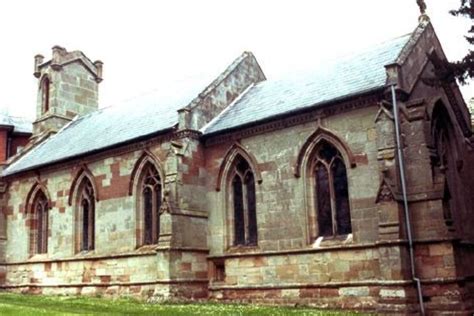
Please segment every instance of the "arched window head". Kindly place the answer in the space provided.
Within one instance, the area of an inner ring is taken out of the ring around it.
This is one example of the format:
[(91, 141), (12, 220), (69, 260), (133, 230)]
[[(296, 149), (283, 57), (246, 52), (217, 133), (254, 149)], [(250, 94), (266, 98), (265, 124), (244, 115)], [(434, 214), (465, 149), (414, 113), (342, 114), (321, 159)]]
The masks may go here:
[(343, 158), (338, 150), (326, 141), (321, 141), (316, 151), (314, 166), (314, 180), (316, 213), (318, 228), (318, 235), (326, 237), (349, 234), (352, 232), (351, 223), (349, 199), (347, 173)]
[(32, 255), (37, 254), (43, 254), (47, 253), (48, 247), (48, 211), (49, 207), (48, 200), (45, 194), (41, 190), (36, 193), (35, 199), (34, 197), (31, 211), (30, 232), (30, 251)]
[(256, 205), (255, 184), (255, 177), (247, 161), (240, 156), (237, 156), (234, 170), (231, 177), (233, 217), (233, 246), (253, 246), (257, 245), (258, 238), (257, 231)]
[(42, 112), (43, 114), (49, 111), (50, 91), (50, 81), (48, 77), (44, 77), (42, 81), (41, 82), (41, 98)]
[(78, 199), (76, 207), (77, 209), (77, 220), (76, 225), (78, 248), (79, 251), (89, 251), (94, 249), (95, 243), (95, 193), (91, 181), (86, 177), (84, 177), (78, 191)]
[(159, 213), (162, 201), (162, 186), (160, 177), (158, 172), (154, 165), (148, 162), (143, 168), (140, 187), (141, 201), (141, 206), (142, 230), (142, 245), (148, 245), (157, 244), (158, 242), (160, 231), (160, 213)]

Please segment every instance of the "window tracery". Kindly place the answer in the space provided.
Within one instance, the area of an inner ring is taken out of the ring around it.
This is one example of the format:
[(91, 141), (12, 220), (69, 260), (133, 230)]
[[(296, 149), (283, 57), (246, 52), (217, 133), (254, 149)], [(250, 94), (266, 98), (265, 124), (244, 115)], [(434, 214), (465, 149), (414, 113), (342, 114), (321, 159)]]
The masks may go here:
[(94, 189), (90, 180), (86, 177), (84, 177), (82, 183), (79, 187), (80, 191), (78, 202), (78, 219), (77, 223), (78, 229), (77, 234), (78, 232), (79, 251), (92, 251), (95, 247), (95, 194)]
[(343, 158), (338, 150), (326, 141), (322, 141), (316, 152), (313, 172), (315, 193), (314, 195), (317, 212), (318, 236), (328, 237), (340, 235), (344, 235), (352, 233), (350, 210), (347, 173)]
[(256, 246), (258, 241), (256, 205), (255, 182), (254, 174), (247, 161), (240, 156), (237, 156), (236, 161), (235, 168), (232, 175), (231, 187), (233, 215), (233, 246)]
[(48, 208), (49, 210), (48, 200), (45, 194), (41, 190), (36, 193), (36, 196), (33, 201), (32, 210), (32, 220), (30, 234), (30, 250), (32, 254), (43, 254), (47, 253), (48, 243)]
[(158, 171), (151, 163), (147, 163), (143, 170), (143, 175), (141, 185), (141, 191), (143, 222), (143, 234), (142, 245), (148, 245), (157, 244), (158, 242), (160, 231), (160, 209), (162, 201), (162, 189), (161, 180)]

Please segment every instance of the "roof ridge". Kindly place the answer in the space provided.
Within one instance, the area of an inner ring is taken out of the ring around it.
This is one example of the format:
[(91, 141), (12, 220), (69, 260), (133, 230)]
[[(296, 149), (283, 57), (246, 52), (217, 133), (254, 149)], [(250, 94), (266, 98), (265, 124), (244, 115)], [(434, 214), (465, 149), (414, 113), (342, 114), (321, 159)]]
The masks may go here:
[[(376, 44), (366, 47), (360, 49), (349, 53), (349, 52), (336, 56), (332, 56), (328, 58), (324, 58), (320, 60), (315, 64), (310, 65), (308, 68), (302, 69), (298, 69), (292, 72), (286, 73), (284, 77), (275, 78), (271, 78), (256, 84), (264, 84), (267, 82), (273, 82), (286, 81), (294, 77), (299, 76), (310, 73), (312, 74), (317, 73), (335, 66), (340, 66), (345, 64), (350, 61), (363, 56), (380, 49), (386, 45), (403, 39), (412, 35), (412, 33), (406, 33), (403, 35), (399, 36), (386, 40), (379, 42)], [(408, 42), (408, 38), (406, 44), (405, 42), (404, 47)]]
[(265, 81), (258, 84), (258, 89), (252, 89), (251, 98), (244, 97), (240, 99), (206, 126), (205, 134), (210, 135), (267, 120), (312, 108), (352, 97), (356, 95), (377, 91), (385, 86), (387, 73), (384, 66), (393, 63), (399, 55), (402, 49), (410, 39), (412, 32), (382, 42), (341, 57), (334, 57), (328, 61), (318, 60), (318, 64), (290, 73), (282, 77)]

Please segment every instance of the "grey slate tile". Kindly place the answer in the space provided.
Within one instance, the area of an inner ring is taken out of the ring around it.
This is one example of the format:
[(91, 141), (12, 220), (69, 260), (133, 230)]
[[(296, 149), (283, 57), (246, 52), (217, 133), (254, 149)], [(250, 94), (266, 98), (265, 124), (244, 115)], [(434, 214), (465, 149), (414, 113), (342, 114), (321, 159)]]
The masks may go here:
[(324, 65), (319, 68), (278, 80), (269, 80), (259, 83), (253, 87), (227, 110), (208, 124), (203, 130), (203, 134), (210, 134), (232, 129), (247, 124), (253, 123), (290, 112), (319, 105), (334, 100), (365, 92), (386, 85), (386, 74), (384, 66), (394, 62), (409, 39), (411, 34), (406, 35), (378, 45), (365, 52), (340, 59)]
[(120, 105), (101, 109), (79, 118), (66, 125), (63, 129), (30, 151), (3, 171), (2, 176), (10, 175), (22, 171), (92, 152), (159, 132), (172, 127), (178, 123), (178, 110), (188, 104), (205, 87), (204, 83), (193, 82), (193, 84), (175, 91), (166, 89), (147, 94), (130, 100)]
[[(386, 82), (386, 75), (384, 66), (395, 61), (403, 47), (410, 38), (410, 34), (379, 45), (364, 53), (344, 58), (315, 70), (277, 80), (270, 80), (259, 83), (251, 88), (227, 109), (207, 125), (203, 130), (203, 134), (212, 134), (294, 111), (316, 106), (329, 101), (350, 96), (384, 86)], [(96, 151), (144, 137), (175, 126), (179, 120), (177, 110), (186, 106), (203, 90), (210, 81), (203, 78), (187, 86), (146, 95), (131, 100), (120, 106), (105, 108), (79, 118), (69, 124), (59, 132), (28, 152), (2, 172), (2, 176), (9, 175)]]

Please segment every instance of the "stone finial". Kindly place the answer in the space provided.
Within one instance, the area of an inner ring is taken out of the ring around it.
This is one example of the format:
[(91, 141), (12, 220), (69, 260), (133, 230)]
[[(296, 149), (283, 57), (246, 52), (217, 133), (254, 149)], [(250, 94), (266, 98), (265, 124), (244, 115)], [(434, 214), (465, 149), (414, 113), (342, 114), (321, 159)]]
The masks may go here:
[(58, 70), (62, 68), (61, 63), (62, 55), (64, 55), (67, 53), (66, 49), (58, 45), (56, 45), (52, 47), (52, 53), (51, 68), (55, 70)]
[(34, 56), (34, 76), (37, 78), (39, 78), (41, 74), (40, 71), (39, 66), (43, 63), (44, 59), (44, 56), (40, 54), (38, 54)]
[(102, 76), (103, 66), (103, 62), (99, 60), (96, 60), (94, 63), (95, 66), (97, 71), (97, 75), (96, 79), (95, 79), (97, 83), (99, 83), (103, 80)]
[(420, 10), (420, 14), (423, 15), (426, 13), (426, 8), (427, 8), (426, 4), (424, 0), (417, 0), (417, 5), (418, 5)]
[(417, 5), (419, 6), (420, 14), (419, 19), (418, 17), (419, 23), (426, 23), (430, 21), (429, 17), (426, 13), (427, 6), (424, 0), (417, 0)]
[(418, 19), (420, 24), (426, 24), (431, 21), (430, 20), (430, 19), (428, 15), (427, 14), (424, 14), (420, 15)]

